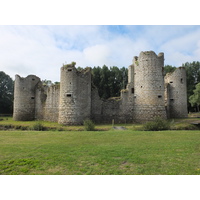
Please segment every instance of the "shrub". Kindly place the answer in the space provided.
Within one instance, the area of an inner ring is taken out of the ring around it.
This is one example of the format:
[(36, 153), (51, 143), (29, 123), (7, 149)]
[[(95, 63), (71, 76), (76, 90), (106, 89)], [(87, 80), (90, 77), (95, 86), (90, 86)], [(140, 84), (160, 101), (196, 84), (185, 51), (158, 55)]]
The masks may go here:
[(153, 121), (145, 123), (143, 127), (145, 131), (156, 131), (165, 130), (169, 130), (170, 128), (170, 123), (166, 120), (164, 120), (160, 118), (157, 118)]
[(59, 131), (63, 131), (65, 130), (61, 127), (59, 127), (55, 130)]
[(84, 129), (87, 131), (94, 131), (95, 129), (95, 124), (90, 120), (85, 120), (84, 123)]
[(37, 122), (32, 126), (32, 130), (40, 131), (44, 131), (46, 129), (41, 122)]
[(176, 124), (171, 127), (172, 130), (199, 130), (199, 127), (197, 125), (186, 123), (183, 124), (183, 123), (179, 124)]

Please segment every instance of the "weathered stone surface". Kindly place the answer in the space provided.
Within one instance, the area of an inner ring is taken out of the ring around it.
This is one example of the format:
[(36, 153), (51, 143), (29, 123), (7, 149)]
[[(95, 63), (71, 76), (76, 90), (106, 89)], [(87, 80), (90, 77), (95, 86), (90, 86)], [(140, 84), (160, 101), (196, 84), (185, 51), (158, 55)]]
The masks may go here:
[(84, 120), (92, 118), (91, 117), (91, 72), (90, 68), (88, 68), (80, 72), (76, 70), (75, 66), (71, 64), (72, 65), (66, 65), (61, 68), (61, 73), (60, 94), (59, 114), (58, 121), (59, 123), (67, 125), (82, 124)]
[(165, 108), (164, 87), (164, 77), (163, 73), (164, 63), (164, 55), (165, 54), (161, 53), (157, 56), (153, 51), (149, 51), (145, 52), (141, 52), (139, 57), (134, 58), (132, 67), (134, 71), (134, 76), (132, 85), (134, 86), (134, 94), (135, 98), (133, 104), (134, 110), (133, 115), (134, 121), (147, 121), (155, 119), (157, 117), (161, 117), (165, 120), (167, 117)]
[(166, 74), (165, 79), (165, 88), (166, 86), (165, 95), (165, 100), (167, 109), (168, 117), (171, 118), (184, 118), (188, 116), (187, 105), (187, 92), (186, 77), (186, 73), (185, 68), (181, 67), (179, 67), (172, 73), (170, 73)]
[(13, 116), (14, 120), (21, 121), (25, 121), (34, 120), (35, 118), (35, 107), (36, 103), (35, 98), (35, 89), (40, 81), (41, 80), (37, 77), (33, 75), (30, 75), (25, 78), (22, 78), (18, 75), (16, 75), (15, 78), (14, 97), (14, 111)]
[(78, 71), (75, 67), (75, 63), (64, 65), (61, 69), (61, 76), (60, 85), (44, 86), (38, 77), (31, 75), (25, 78), (16, 75), (15, 83), (14, 106), (14, 120), (32, 120), (36, 119), (59, 122), (60, 124), (71, 125), (82, 124), (84, 120), (91, 119), (98, 123), (112, 123), (113, 120), (116, 123), (122, 123), (143, 122), (153, 120), (157, 117), (165, 118), (174, 118), (187, 117), (187, 102), (186, 73), (184, 68), (177, 68), (172, 74), (167, 74), (165, 78), (163, 74), (164, 60), (164, 54), (160, 52), (157, 56), (153, 51), (141, 52), (139, 56), (135, 56), (133, 60), (133, 64), (129, 66), (128, 79), (128, 83), (126, 89), (121, 91), (121, 96), (104, 100), (100, 99), (97, 88), (92, 84), (91, 77), (91, 69), (87, 68), (82, 71)]

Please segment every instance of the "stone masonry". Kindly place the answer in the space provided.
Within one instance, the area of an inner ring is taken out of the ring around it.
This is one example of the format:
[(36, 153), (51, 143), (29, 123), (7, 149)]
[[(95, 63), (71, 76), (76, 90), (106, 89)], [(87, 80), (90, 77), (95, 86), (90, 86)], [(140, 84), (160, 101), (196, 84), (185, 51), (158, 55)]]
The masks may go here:
[(120, 97), (115, 97), (105, 100), (100, 99), (97, 88), (93, 84), (91, 80), (91, 69), (87, 68), (81, 71), (76, 70), (75, 63), (64, 65), (61, 68), (60, 85), (45, 86), (38, 77), (34, 75), (30, 75), (26, 78), (22, 78), (17, 74), (15, 80), (14, 105), (14, 120), (21, 120), (21, 121), (38, 119), (39, 120), (52, 121), (67, 125), (74, 125), (83, 124), (83, 120), (90, 119), (97, 123), (111, 123), (113, 119), (117, 123), (124, 123), (143, 122), (153, 120), (158, 116), (164, 119), (171, 118), (183, 118), (187, 117), (187, 100), (186, 73), (183, 67), (177, 68), (173, 73), (169, 73), (164, 77), (163, 71), (164, 67), (164, 54), (160, 52), (157, 56), (153, 51), (141, 52), (139, 56), (135, 56), (132, 64), (128, 69), (128, 83), (126, 89), (122, 90)]

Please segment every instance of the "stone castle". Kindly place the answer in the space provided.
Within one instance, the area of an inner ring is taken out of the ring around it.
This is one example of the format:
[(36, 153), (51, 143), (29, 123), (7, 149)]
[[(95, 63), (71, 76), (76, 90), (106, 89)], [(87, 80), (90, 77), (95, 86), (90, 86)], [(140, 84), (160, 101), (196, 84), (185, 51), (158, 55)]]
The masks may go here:
[(135, 56), (132, 64), (128, 69), (128, 82), (126, 89), (122, 89), (120, 97), (103, 100), (99, 97), (97, 88), (92, 84), (91, 75), (91, 69), (87, 68), (81, 71), (76, 70), (74, 63), (61, 66), (60, 84), (57, 85), (45, 86), (38, 77), (34, 75), (29, 75), (25, 79), (16, 74), (15, 81), (14, 104), (14, 120), (20, 121), (33, 120), (41, 120), (57, 122), (66, 125), (74, 125), (83, 124), (83, 120), (90, 119), (97, 123), (111, 123), (113, 119), (117, 123), (124, 123), (143, 122), (152, 120), (159, 116), (164, 119), (171, 118), (184, 118), (188, 116), (187, 109), (186, 72), (183, 67), (177, 68), (173, 73), (169, 73), (164, 77), (163, 71), (164, 67), (164, 54), (160, 52), (157, 56), (153, 51), (140, 52), (139, 57)]

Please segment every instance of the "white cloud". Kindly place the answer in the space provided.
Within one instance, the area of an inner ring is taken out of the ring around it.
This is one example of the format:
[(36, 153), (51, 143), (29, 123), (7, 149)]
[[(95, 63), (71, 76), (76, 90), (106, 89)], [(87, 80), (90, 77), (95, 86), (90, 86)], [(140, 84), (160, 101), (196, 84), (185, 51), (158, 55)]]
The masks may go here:
[(180, 66), (182, 63), (195, 61), (199, 60), (200, 56), (199, 58), (200, 55), (198, 50), (199, 48), (198, 44), (200, 43), (200, 39), (199, 37), (200, 33), (200, 29), (198, 29), (191, 32), (187, 32), (183, 35), (178, 37), (178, 36), (167, 41), (160, 47), (165, 53), (166, 51), (168, 65), (170, 62), (177, 66)]
[[(131, 26), (119, 27), (119, 28), (103, 26), (0, 26), (0, 69), (14, 78), (15, 73), (25, 77), (30, 74), (34, 74), (38, 76), (42, 79), (49, 79), (53, 81), (59, 81), (60, 72), (60, 68), (64, 62), (70, 63), (74, 60), (80, 67), (92, 66), (103, 66), (104, 64), (108, 66), (128, 67), (132, 62), (133, 57), (139, 55), (140, 51), (154, 50), (157, 54), (160, 52), (165, 52), (165, 64), (169, 64), (178, 66), (187, 61), (199, 60), (200, 56), (200, 26), (193, 26)], [(118, 32), (122, 30), (124, 32)]]
[(110, 50), (108, 46), (106, 45), (95, 45), (84, 49), (83, 54), (85, 59), (87, 63), (88, 61), (88, 65), (94, 65), (92, 64), (97, 63), (95, 64), (101, 66), (105, 64), (106, 64), (110, 56), (111, 51)]

